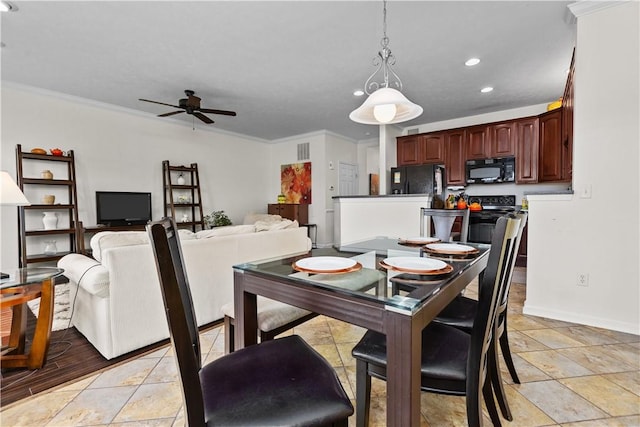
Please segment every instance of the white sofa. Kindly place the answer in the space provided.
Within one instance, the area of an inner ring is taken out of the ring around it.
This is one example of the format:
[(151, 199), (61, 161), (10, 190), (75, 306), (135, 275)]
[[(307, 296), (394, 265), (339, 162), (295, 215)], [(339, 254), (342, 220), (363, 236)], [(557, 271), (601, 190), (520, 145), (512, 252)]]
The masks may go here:
[[(78, 254), (69, 254), (59, 260), (58, 266), (64, 269), (71, 285), (71, 299), (75, 298), (72, 319), (72, 323), (96, 348), (105, 358), (110, 359), (167, 338), (169, 334), (153, 254), (146, 232), (101, 232), (93, 236), (91, 243), (93, 258)], [(222, 318), (221, 306), (233, 300), (233, 265), (263, 259), (302, 254), (311, 250), (311, 241), (307, 236), (307, 229), (285, 220), (276, 224), (256, 224), (225, 227), (193, 233), (182, 230), (180, 236), (184, 259), (198, 323), (202, 325)]]

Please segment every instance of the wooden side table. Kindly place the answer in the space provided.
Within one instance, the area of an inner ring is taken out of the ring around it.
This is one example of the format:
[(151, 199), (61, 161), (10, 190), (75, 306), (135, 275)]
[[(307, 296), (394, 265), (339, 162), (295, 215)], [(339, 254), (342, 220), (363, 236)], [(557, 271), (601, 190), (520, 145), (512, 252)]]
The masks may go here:
[[(3, 347), (0, 356), (0, 367), (5, 368), (25, 367), (29, 369), (40, 369), (44, 364), (49, 346), (49, 342), (53, 320), (55, 278), (63, 273), (63, 269), (48, 267), (39, 267), (35, 268), (22, 268), (17, 270), (14, 277), (0, 281), (0, 309), (12, 307), (12, 319), (10, 337), (7, 347)], [(29, 353), (25, 349), (28, 302), (39, 297), (41, 298), (38, 317)]]

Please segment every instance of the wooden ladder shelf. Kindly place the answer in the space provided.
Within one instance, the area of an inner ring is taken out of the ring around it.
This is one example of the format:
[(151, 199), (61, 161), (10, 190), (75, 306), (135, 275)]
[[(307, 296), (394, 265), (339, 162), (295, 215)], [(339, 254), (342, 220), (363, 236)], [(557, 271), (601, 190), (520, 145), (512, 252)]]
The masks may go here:
[(181, 228), (189, 228), (194, 232), (198, 231), (198, 226), (201, 230), (205, 229), (198, 169), (197, 163), (193, 163), (189, 166), (174, 166), (170, 165), (167, 159), (163, 163), (164, 210), (165, 217), (171, 216), (176, 222), (176, 225)]

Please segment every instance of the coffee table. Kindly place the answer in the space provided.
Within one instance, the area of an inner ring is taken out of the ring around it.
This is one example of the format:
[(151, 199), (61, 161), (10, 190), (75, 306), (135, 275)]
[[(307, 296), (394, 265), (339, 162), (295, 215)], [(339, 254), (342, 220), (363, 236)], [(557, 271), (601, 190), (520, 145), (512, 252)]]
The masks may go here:
[[(355, 254), (331, 248), (317, 249), (301, 256), (253, 262), (234, 266), (234, 277), (235, 341), (237, 350), (257, 343), (257, 295), (283, 302), (359, 326), (386, 334), (388, 355), (387, 386), (387, 426), (420, 426), (420, 362), (422, 329), (476, 277), (483, 272), (487, 264), (490, 245), (482, 244), (468, 244), (479, 250), (475, 257), (447, 262), (454, 268), (451, 272), (440, 276), (405, 274), (398, 275), (395, 280), (404, 278), (412, 279), (409, 292), (397, 293), (406, 286), (384, 287), (386, 292), (367, 292), (354, 287), (342, 287), (320, 282), (311, 276), (297, 275), (291, 264), (301, 258), (321, 256), (351, 257)], [(385, 250), (367, 247), (359, 241), (360, 251)], [(386, 244), (392, 248), (398, 242), (388, 238)], [(380, 239), (371, 239), (384, 246)], [(343, 273), (345, 278), (354, 273)]]
[[(55, 278), (61, 275), (64, 271), (63, 269), (50, 267), (19, 268), (11, 278), (0, 280), (0, 309), (12, 307), (12, 316), (11, 331), (8, 346), (3, 348), (0, 357), (0, 367), (5, 368), (25, 367), (29, 369), (38, 369), (43, 366), (48, 352), (54, 308), (54, 294)], [(41, 297), (37, 322), (30, 350), (26, 353), (26, 328), (28, 307), (26, 302)]]

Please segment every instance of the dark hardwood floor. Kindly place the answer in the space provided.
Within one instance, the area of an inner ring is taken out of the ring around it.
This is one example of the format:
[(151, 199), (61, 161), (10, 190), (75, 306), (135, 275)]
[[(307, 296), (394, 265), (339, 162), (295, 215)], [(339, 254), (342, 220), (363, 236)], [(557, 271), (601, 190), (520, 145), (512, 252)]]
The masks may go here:
[[(1, 373), (0, 406), (4, 406), (30, 396), (44, 391), (72, 380), (78, 379), (99, 370), (151, 351), (168, 343), (168, 339), (150, 346), (135, 351), (107, 361), (74, 327), (68, 329), (52, 332), (47, 360), (43, 368), (38, 370), (16, 369), (3, 369)], [(27, 326), (27, 339), (32, 336), (35, 326), (36, 318), (29, 312)], [(203, 329), (215, 326), (221, 322), (214, 322), (203, 327)], [(27, 347), (31, 344), (27, 342)]]

